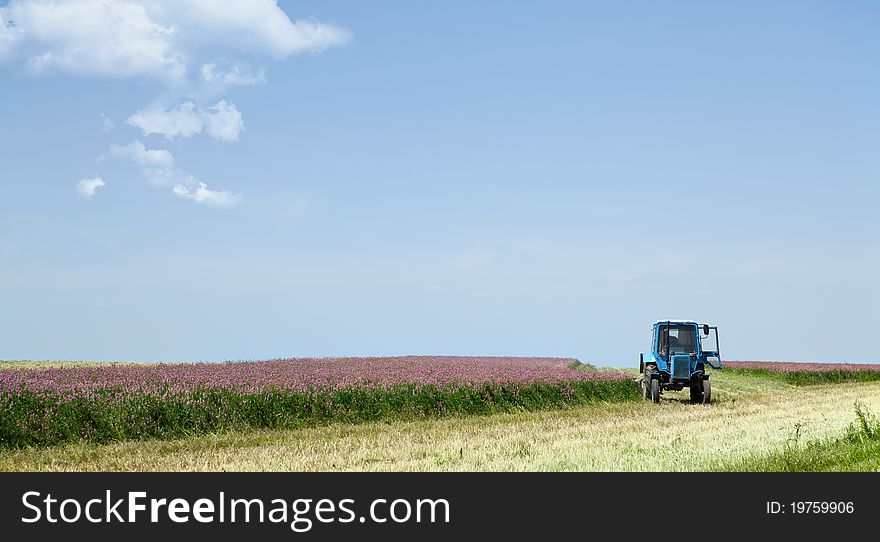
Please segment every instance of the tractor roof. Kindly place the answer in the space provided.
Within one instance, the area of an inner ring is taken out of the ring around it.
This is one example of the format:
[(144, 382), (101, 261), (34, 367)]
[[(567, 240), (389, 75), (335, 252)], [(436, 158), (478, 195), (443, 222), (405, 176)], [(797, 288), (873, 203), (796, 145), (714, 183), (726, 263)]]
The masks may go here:
[(697, 322), (693, 320), (683, 319), (663, 319), (655, 321), (655, 325), (662, 324), (668, 322), (676, 324), (697, 324)]

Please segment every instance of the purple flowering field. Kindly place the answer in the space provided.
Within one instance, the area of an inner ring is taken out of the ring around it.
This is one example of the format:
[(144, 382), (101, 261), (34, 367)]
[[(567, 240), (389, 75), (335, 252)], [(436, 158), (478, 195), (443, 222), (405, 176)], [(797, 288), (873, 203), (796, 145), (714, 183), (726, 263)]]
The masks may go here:
[(79, 440), (106, 442), (130, 439), (175, 438), (200, 433), (253, 428), (291, 428), (334, 423), (352, 423), (391, 418), (430, 418), (571, 407), (597, 401), (637, 400), (639, 391), (629, 372), (580, 367), (576, 359), (566, 358), (405, 356), (380, 358), (309, 358), (245, 362), (203, 363), (79, 365), (0, 369), (0, 447), (49, 446)]
[(112, 364), (87, 367), (63, 367), (20, 369), (0, 369), (0, 392), (25, 389), (36, 392), (65, 396), (72, 395), (87, 396), (96, 389), (110, 389), (123, 393), (159, 392), (164, 393), (184, 392), (205, 388), (234, 390), (238, 392), (253, 393), (264, 391), (303, 391), (318, 388), (338, 389), (352, 387), (373, 389), (390, 387), (401, 384), (434, 385), (530, 384), (539, 382), (555, 384), (573, 381), (619, 380), (630, 378), (624, 371), (591, 371), (570, 368), (578, 361), (572, 358), (508, 357), (402, 356), (398, 357), (331, 358), (308, 358), (245, 362), (159, 364)]

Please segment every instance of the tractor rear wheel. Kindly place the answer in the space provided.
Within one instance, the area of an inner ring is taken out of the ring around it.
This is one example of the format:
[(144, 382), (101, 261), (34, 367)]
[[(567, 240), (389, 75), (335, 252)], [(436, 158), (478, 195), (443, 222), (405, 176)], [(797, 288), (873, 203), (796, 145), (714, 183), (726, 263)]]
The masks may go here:
[(702, 404), (710, 404), (711, 400), (711, 386), (708, 380), (703, 380), (702, 383), (703, 392), (702, 393)]
[(650, 381), (650, 395), (652, 402), (656, 404), (660, 402), (660, 387), (659, 380), (652, 378)]

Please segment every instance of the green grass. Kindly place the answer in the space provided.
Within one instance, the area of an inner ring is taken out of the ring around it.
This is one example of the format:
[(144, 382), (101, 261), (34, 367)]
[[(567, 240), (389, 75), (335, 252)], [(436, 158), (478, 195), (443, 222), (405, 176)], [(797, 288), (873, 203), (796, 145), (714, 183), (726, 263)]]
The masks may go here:
[(826, 384), (835, 384), (851, 382), (869, 382), (880, 381), (880, 371), (837, 370), (821, 371), (793, 371), (789, 372), (758, 368), (737, 368), (733, 369), (724, 369), (725, 374), (738, 374), (759, 376), (764, 378), (782, 381), (797, 386), (806, 386)]
[(256, 393), (243, 393), (226, 389), (203, 389), (187, 393), (156, 395), (141, 393), (116, 394), (114, 390), (96, 390), (96, 397), (56, 398), (25, 391), (17, 392), (0, 406), (0, 448), (51, 446), (81, 440), (99, 444), (125, 440), (170, 439), (212, 432), (272, 428), (300, 428), (339, 423), (360, 423), (379, 420), (434, 419), (452, 416), (467, 416), (531, 410), (559, 409), (597, 402), (633, 401), (639, 398), (637, 386), (633, 380), (598, 380), (594, 381), (573, 381), (562, 384), (535, 383), (526, 385), (502, 384), (447, 386), (400, 385), (385, 389), (350, 388), (304, 392), (267, 391)]
[(782, 448), (769, 454), (759, 455), (737, 464), (731, 465), (725, 470), (740, 471), (781, 472), (880, 471), (880, 420), (857, 403), (854, 408), (855, 412), (855, 419), (841, 435), (830, 438), (803, 442), (800, 436), (801, 426), (796, 424), (790, 437)]

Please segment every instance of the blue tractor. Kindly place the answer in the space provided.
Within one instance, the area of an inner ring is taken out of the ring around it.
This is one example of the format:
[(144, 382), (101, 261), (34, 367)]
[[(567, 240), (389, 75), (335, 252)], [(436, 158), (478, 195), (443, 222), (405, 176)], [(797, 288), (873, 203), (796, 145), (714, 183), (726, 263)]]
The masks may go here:
[(652, 352), (640, 354), (640, 385), (643, 398), (659, 404), (661, 393), (665, 390), (680, 390), (689, 386), (691, 402), (709, 404), (711, 400), (711, 388), (708, 375), (705, 370), (707, 366), (716, 369), (722, 369), (717, 327), (698, 323), (691, 320), (663, 320), (653, 323)]

